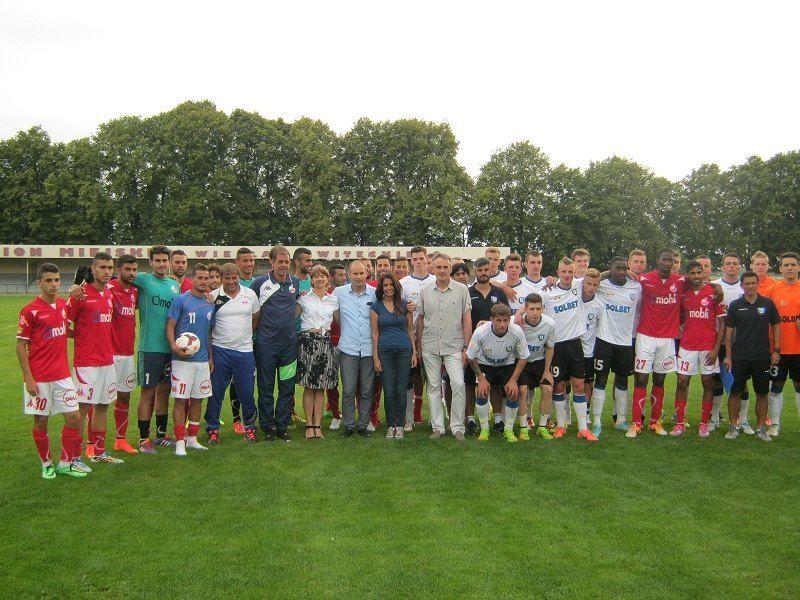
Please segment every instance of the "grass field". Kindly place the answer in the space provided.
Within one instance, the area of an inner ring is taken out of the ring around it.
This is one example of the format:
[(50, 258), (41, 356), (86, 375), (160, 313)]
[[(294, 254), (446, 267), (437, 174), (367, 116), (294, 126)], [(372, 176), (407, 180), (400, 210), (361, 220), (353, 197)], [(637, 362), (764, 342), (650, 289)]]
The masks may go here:
[[(0, 297), (2, 421), (6, 424), (0, 450), (0, 597), (204, 598), (209, 597), (723, 597), (796, 598), (800, 587), (799, 474), (800, 429), (793, 401), (787, 396), (782, 437), (768, 444), (747, 436), (730, 443), (719, 431), (704, 441), (696, 435), (699, 399), (696, 386), (690, 399), (691, 434), (677, 440), (646, 435), (631, 441), (608, 426), (599, 444), (580, 443), (575, 437), (546, 443), (538, 439), (511, 446), (496, 435), (482, 447), (473, 439), (459, 446), (451, 437), (433, 443), (422, 427), (401, 442), (385, 440), (381, 430), (371, 439), (343, 439), (333, 432), (324, 440), (306, 442), (297, 428), (292, 443), (248, 445), (230, 432), (228, 411), (221, 445), (182, 460), (163, 450), (156, 456), (125, 456), (125, 465), (99, 465), (85, 481), (62, 477), (50, 482), (40, 479), (29, 419), (21, 411), (21, 379), (13, 350), (17, 315), (26, 298)], [(50, 426), (54, 454), (62, 421), (57, 417)], [(668, 377), (667, 404), (671, 412), (674, 377)], [(136, 437), (135, 420), (128, 439)]]

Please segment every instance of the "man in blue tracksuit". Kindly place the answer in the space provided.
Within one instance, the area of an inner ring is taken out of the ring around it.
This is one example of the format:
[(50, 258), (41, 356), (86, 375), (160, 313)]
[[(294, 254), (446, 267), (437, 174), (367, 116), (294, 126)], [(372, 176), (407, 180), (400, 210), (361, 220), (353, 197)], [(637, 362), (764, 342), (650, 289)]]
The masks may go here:
[[(297, 335), (295, 327), (295, 307), (300, 294), (300, 283), (296, 277), (289, 275), (290, 255), (284, 246), (274, 246), (269, 253), (273, 270), (269, 275), (256, 278), (251, 287), (258, 297), (260, 308), (255, 344), (255, 354), (257, 378), (259, 425), (265, 433), (267, 441), (274, 441), (275, 437), (287, 441), (291, 441), (287, 431), (293, 406), (297, 353)], [(274, 401), (274, 391), (276, 372), (278, 377), (278, 399)]]

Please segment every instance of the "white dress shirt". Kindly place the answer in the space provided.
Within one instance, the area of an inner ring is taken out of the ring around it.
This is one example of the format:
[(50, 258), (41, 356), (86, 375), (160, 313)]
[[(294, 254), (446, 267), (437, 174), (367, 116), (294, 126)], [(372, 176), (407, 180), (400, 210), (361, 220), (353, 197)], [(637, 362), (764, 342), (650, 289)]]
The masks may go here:
[(301, 315), (301, 331), (318, 330), (329, 331), (333, 320), (333, 314), (339, 307), (339, 300), (333, 293), (327, 293), (321, 298), (312, 290), (300, 297), (298, 302), (302, 310)]

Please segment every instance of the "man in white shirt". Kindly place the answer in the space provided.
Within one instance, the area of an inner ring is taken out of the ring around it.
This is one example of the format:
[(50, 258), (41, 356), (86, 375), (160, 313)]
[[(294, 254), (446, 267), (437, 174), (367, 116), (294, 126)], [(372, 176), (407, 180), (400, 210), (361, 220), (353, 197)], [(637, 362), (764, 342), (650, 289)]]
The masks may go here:
[(256, 293), (249, 288), (241, 286), (239, 268), (233, 263), (226, 263), (220, 269), (222, 285), (207, 296), (214, 306), (212, 321), (211, 341), (215, 366), (211, 375), (212, 393), (205, 412), (206, 427), (211, 445), (219, 442), (220, 414), (226, 391), (232, 380), (237, 390), (245, 426), (245, 438), (250, 444), (256, 441), (255, 426), (256, 413), (254, 395), (255, 360), (253, 350), (253, 335), (260, 306)]

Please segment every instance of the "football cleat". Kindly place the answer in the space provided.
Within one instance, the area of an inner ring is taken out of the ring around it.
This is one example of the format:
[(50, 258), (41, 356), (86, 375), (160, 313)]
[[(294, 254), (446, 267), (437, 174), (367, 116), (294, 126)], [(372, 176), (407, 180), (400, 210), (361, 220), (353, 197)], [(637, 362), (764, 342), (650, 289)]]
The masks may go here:
[(157, 454), (157, 452), (153, 446), (151, 439), (141, 440), (138, 446), (138, 452), (146, 454)]
[(566, 428), (561, 427), (557, 427), (554, 431), (552, 435), (555, 438), (562, 438), (566, 433)]
[[(256, 443), (257, 441), (256, 433), (254, 428), (250, 427), (245, 429), (245, 434), (244, 438), (246, 442), (251, 443)], [(210, 439), (209, 442), (210, 444)]]
[(234, 421), (233, 428), (233, 430), (235, 434), (244, 435), (245, 433), (245, 428), (242, 424), (241, 421)]
[(597, 437), (587, 428), (577, 432), (577, 436), (579, 439), (583, 439), (594, 442), (598, 441), (598, 437)]
[(769, 436), (772, 437), (778, 437), (780, 433), (780, 424), (778, 423), (772, 423), (769, 427), (767, 431)]
[(699, 436), (705, 438), (709, 436), (710, 434), (708, 426), (709, 425), (705, 423), (701, 423), (699, 426), (699, 431), (698, 429)]
[(93, 456), (90, 460), (94, 463), (120, 464), (125, 462), (121, 459), (114, 457), (107, 452), (104, 452), (100, 454)]
[(177, 440), (175, 444), (175, 455), (181, 457), (185, 457), (187, 456), (185, 440)]
[(528, 441), (530, 438), (529, 428), (527, 427), (522, 427), (524, 428), (520, 428), (518, 439), (521, 441)]
[(199, 443), (196, 438), (188, 438), (184, 441), (186, 441), (186, 448), (189, 449), (204, 451), (208, 450), (208, 448)]
[(56, 467), (55, 472), (59, 475), (66, 475), (77, 478), (82, 478), (87, 476), (89, 472), (84, 471), (77, 467), (71, 462), (66, 463), (61, 463)]
[(41, 471), (41, 477), (47, 480), (56, 479), (56, 471), (54, 466), (51, 462), (46, 465), (43, 465)]
[(648, 428), (656, 434), (660, 436), (665, 436), (669, 434), (663, 427), (659, 421), (650, 424)]
[(755, 432), (750, 424), (746, 421), (744, 421), (740, 426), (741, 431), (746, 434), (749, 435), (753, 435), (756, 433)]
[(617, 430), (622, 431), (626, 431), (630, 428), (629, 427), (627, 422), (623, 420), (624, 421), (616, 421), (614, 427)]
[(74, 468), (85, 473), (91, 473), (92, 469), (87, 465), (84, 462), (81, 457), (76, 457), (78, 458), (73, 459), (72, 464), (73, 468)]
[(739, 431), (738, 427), (732, 424), (729, 427), (728, 431), (725, 436), (726, 439), (733, 440), (739, 437)]
[(114, 450), (116, 451), (120, 451), (128, 453), (133, 453), (134, 455), (138, 451), (130, 445), (126, 439), (122, 438), (115, 439)]
[(479, 435), (478, 436), (478, 441), (488, 441), (490, 435), (488, 426), (487, 428), (482, 428)]
[(593, 425), (591, 431), (594, 436), (598, 438), (599, 438), (602, 432), (602, 425), (600, 424), (595, 424), (597, 425)]
[(675, 437), (679, 436), (685, 433), (686, 429), (685, 425), (681, 424), (677, 424), (670, 432), (669, 435)]
[(641, 431), (642, 427), (639, 423), (632, 423), (628, 428), (625, 435), (628, 438), (636, 438)]
[(768, 433), (766, 429), (766, 427), (759, 427), (757, 431), (755, 432), (755, 436), (759, 439), (763, 441), (771, 441), (772, 439)]
[(553, 436), (550, 432), (547, 426), (539, 426), (536, 430), (536, 434), (543, 439), (548, 440), (552, 440)]
[(504, 428), (503, 435), (506, 440), (513, 443), (518, 441), (515, 435), (514, 434), (513, 429), (509, 428)]

